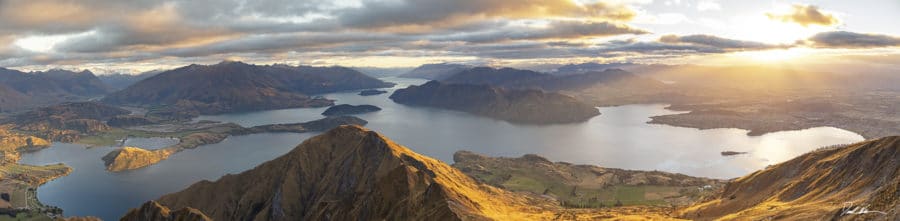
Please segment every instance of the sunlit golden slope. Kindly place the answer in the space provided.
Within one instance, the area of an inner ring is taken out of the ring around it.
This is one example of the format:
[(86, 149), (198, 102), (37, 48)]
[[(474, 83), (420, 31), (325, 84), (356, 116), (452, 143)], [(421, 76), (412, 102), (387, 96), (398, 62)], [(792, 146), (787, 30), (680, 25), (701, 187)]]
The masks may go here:
[(199, 182), (180, 192), (162, 197), (158, 202), (173, 209), (189, 207), (197, 208), (216, 220), (463, 220), (509, 220), (540, 219), (552, 216), (552, 212), (533, 207), (528, 198), (478, 183), (459, 171), (442, 162), (416, 153), (395, 143), (379, 134), (357, 126), (341, 126), (322, 135), (310, 138), (288, 154), (237, 175), (228, 175), (215, 182)]
[(770, 219), (811, 220), (900, 220), (900, 137), (894, 136), (863, 142), (840, 148), (829, 148), (812, 152), (788, 161), (737, 179), (727, 185), (723, 193), (716, 198), (680, 211), (680, 215), (684, 218), (702, 220), (763, 220)]

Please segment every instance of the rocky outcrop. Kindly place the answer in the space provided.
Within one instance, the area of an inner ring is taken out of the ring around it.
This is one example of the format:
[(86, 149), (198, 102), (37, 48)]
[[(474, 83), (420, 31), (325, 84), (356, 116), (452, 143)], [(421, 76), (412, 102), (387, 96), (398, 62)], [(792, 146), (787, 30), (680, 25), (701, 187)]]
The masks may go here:
[(600, 114), (596, 108), (565, 95), (537, 90), (522, 90), (497, 88), (485, 85), (447, 84), (435, 81), (431, 81), (423, 85), (413, 86), (395, 91), (389, 98), (400, 104), (434, 107), (462, 111), (516, 123), (531, 124), (553, 124), (582, 122)]
[(109, 153), (102, 158), (108, 171), (121, 171), (141, 168), (152, 165), (169, 157), (173, 153), (172, 149), (167, 149), (147, 150), (135, 147), (123, 147)]
[(478, 183), (459, 171), (437, 160), (417, 154), (377, 133), (357, 126), (342, 126), (305, 141), (289, 153), (250, 170), (236, 175), (227, 175), (214, 182), (202, 181), (194, 184), (182, 191), (161, 197), (157, 202), (169, 208), (195, 208), (216, 220), (492, 220), (514, 220), (550, 218), (553, 214), (544, 214), (529, 203), (528, 198)]
[(358, 105), (340, 104), (342, 105), (337, 105), (330, 107), (323, 112), (322, 115), (328, 116), (351, 115), (367, 113), (380, 111), (382, 109), (373, 105)]
[(321, 107), (333, 105), (333, 101), (308, 95), (346, 90), (354, 90), (385, 87), (389, 87), (393, 85), (365, 75), (349, 68), (335, 67), (319, 67), (272, 65), (264, 66), (247, 64), (239, 62), (223, 62), (215, 65), (192, 65), (164, 72), (136, 83), (123, 90), (106, 96), (102, 101), (119, 104), (126, 104), (157, 107), (159, 116), (184, 117), (175, 113), (219, 114), (233, 112), (302, 107)]
[(132, 209), (124, 216), (119, 220), (124, 221), (210, 221), (213, 220), (201, 212), (193, 208), (184, 208), (173, 211), (155, 201), (150, 201), (145, 203), (139, 208)]
[(363, 96), (372, 96), (387, 93), (387, 91), (381, 90), (369, 89), (371, 90), (364, 90), (359, 92), (358, 95)]
[(698, 220), (756, 220), (774, 218), (797, 220), (900, 220), (900, 149), (900, 137), (893, 136), (857, 143), (852, 145), (823, 148), (731, 181), (720, 194), (711, 199), (680, 211), (681, 217)]

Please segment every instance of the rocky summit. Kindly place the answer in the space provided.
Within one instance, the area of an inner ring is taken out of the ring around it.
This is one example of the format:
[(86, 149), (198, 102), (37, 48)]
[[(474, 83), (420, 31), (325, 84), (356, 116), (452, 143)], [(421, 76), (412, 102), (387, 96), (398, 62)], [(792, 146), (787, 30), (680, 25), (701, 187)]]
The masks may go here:
[[(227, 175), (214, 182), (201, 181), (182, 191), (161, 197), (157, 202), (164, 207), (173, 209), (194, 208), (215, 220), (511, 220), (535, 219), (546, 214), (534, 208), (527, 197), (478, 183), (461, 172), (440, 161), (416, 153), (390, 140), (382, 135), (358, 126), (342, 126), (305, 141), (289, 153), (250, 170), (236, 175)], [(129, 220), (160, 220), (160, 213), (142, 213), (143, 207), (128, 214)]]

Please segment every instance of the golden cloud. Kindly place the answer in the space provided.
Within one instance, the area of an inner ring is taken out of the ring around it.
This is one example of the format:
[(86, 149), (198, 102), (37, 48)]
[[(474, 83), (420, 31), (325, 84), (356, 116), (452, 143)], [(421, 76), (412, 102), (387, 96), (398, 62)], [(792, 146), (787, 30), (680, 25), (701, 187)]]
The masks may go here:
[(839, 24), (839, 20), (834, 15), (820, 11), (817, 6), (809, 5), (794, 4), (791, 11), (788, 13), (768, 13), (766, 14), (770, 19), (785, 22), (791, 22), (799, 24), (805, 27), (812, 25), (831, 26)]
[(636, 12), (626, 5), (600, 2), (581, 4), (571, 0), (460, 0), (456, 1), (436, 0), (408, 0), (397, 4), (369, 3), (363, 7), (366, 10), (348, 10), (341, 14), (341, 23), (350, 27), (368, 29), (377, 29), (392, 32), (426, 32), (430, 30), (464, 25), (479, 21), (498, 19), (571, 19), (599, 21), (628, 21), (636, 16)]

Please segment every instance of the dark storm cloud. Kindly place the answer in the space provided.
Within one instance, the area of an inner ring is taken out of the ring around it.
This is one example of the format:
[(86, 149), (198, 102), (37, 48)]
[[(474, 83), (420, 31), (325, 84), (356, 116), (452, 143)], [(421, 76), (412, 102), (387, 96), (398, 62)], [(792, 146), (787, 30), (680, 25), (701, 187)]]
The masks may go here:
[(900, 37), (878, 34), (858, 33), (843, 31), (836, 31), (832, 32), (825, 32), (816, 34), (807, 40), (813, 47), (836, 48), (866, 48), (889, 47), (895, 47), (900, 46)]

